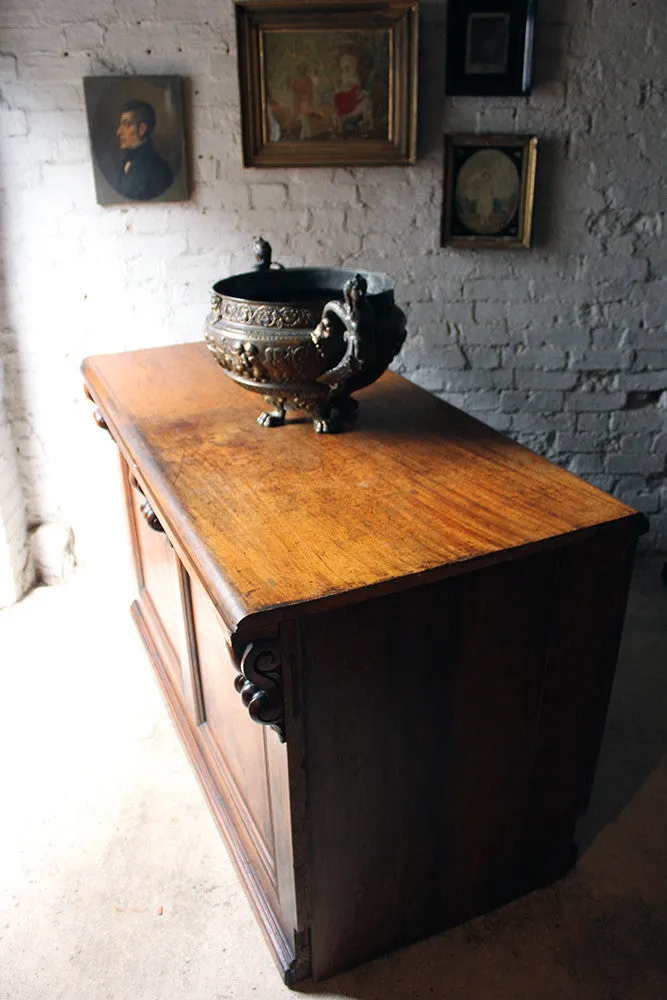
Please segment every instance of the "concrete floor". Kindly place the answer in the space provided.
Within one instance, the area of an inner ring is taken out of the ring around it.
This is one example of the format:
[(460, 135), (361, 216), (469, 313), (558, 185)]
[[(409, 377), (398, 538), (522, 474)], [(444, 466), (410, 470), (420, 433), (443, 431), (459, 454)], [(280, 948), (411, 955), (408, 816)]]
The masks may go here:
[[(128, 590), (81, 572), (69, 585), (38, 589), (13, 608), (0, 612), (0, 991), (2, 1000), (272, 1000), (289, 996), (274, 967), (164, 709), (142, 647), (127, 613)], [(360, 1000), (552, 1000), (667, 1000), (667, 589), (659, 577), (662, 560), (642, 560), (637, 567), (618, 672), (591, 809), (580, 830), (584, 852), (576, 870), (559, 883), (461, 927), (303, 991), (323, 998), (348, 997)]]

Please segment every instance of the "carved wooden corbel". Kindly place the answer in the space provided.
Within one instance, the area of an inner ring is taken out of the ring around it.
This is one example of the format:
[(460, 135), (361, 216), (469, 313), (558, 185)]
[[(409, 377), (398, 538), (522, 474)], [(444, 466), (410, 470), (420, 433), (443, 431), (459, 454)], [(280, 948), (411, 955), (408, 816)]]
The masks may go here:
[(251, 643), (244, 649), (239, 668), (240, 672), (234, 680), (235, 689), (240, 693), (243, 703), (248, 710), (250, 716), (255, 722), (269, 726), (276, 731), (281, 742), (286, 742), (280, 644), (278, 640)]

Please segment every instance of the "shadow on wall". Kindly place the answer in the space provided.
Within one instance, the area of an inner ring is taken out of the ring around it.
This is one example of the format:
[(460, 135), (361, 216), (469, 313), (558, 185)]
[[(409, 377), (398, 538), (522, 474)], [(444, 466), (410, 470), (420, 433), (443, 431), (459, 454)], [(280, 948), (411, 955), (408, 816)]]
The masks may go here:
[(558, 168), (563, 159), (563, 144), (561, 140), (544, 138), (540, 136), (538, 160), (536, 172), (532, 240), (535, 247), (539, 249), (544, 248), (549, 244), (551, 236), (557, 229), (554, 217), (556, 209), (557, 174)]
[(1, 607), (21, 598), (34, 582), (29, 550), (26, 511), (26, 495), (29, 484), (24, 481), (25, 469), (21, 467), (18, 444), (19, 438), (16, 427), (17, 414), (25, 411), (19, 375), (17, 334), (10, 322), (7, 303), (4, 256), (0, 253), (0, 428), (7, 448), (0, 448), (0, 563), (0, 579), (11, 581), (0, 596)]

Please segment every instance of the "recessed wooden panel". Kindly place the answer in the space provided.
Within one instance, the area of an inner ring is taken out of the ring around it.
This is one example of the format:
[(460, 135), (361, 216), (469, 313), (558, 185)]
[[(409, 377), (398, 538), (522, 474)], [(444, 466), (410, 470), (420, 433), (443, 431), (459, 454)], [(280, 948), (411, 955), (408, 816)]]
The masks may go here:
[(445, 856), (445, 806), (451, 754), (448, 731), (458, 651), (461, 583), (455, 580), (406, 595), (397, 595), (302, 620), (307, 758), (307, 794), (310, 828), (313, 975), (319, 979), (430, 932), (441, 907), (440, 888)]
[(382, 952), (393, 943), (405, 943), (489, 909), (518, 891), (523, 879), (522, 847), (531, 785), (532, 753), (539, 725), (545, 659), (551, 625), (552, 555), (544, 554), (376, 601), (303, 621), (308, 759), (307, 769), (313, 867), (312, 959), (315, 978), (322, 978)]
[(267, 736), (276, 738), (274, 734), (252, 721), (234, 685), (237, 672), (231, 660), (224, 630), (219, 617), (203, 587), (196, 579), (191, 579), (193, 620), (199, 658), (205, 722), (237, 789), (263, 841), (258, 846), (271, 873), (275, 867), (269, 786), (265, 742)]
[(557, 556), (548, 552), (468, 575), (464, 580), (460, 646), (448, 730), (452, 753), (446, 791), (447, 813), (447, 875), (443, 925), (452, 925), (489, 909), (520, 893), (525, 881), (523, 848), (533, 775), (533, 756), (539, 732), (547, 652), (556, 621), (553, 610)]

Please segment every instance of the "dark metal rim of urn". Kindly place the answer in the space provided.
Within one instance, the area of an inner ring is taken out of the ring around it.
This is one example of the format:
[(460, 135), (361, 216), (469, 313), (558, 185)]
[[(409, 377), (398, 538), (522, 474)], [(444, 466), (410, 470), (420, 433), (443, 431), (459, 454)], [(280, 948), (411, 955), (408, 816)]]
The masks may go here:
[(215, 283), (212, 287), (214, 293), (240, 305), (259, 306), (293, 306), (319, 308), (329, 300), (343, 299), (343, 288), (346, 282), (360, 273), (367, 282), (367, 298), (379, 311), (392, 306), (394, 301), (394, 283), (389, 276), (380, 272), (369, 272), (338, 268), (321, 268), (305, 267), (246, 272), (230, 276)]

